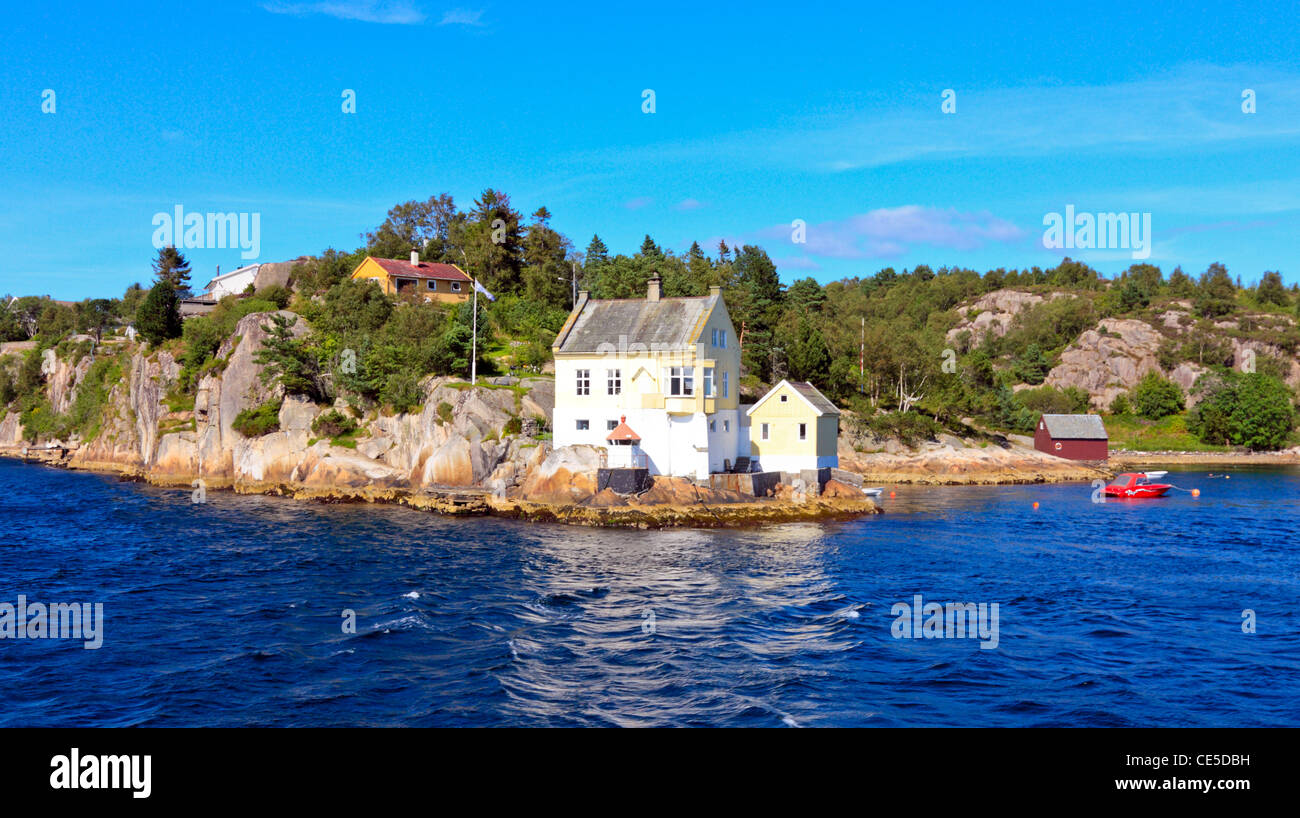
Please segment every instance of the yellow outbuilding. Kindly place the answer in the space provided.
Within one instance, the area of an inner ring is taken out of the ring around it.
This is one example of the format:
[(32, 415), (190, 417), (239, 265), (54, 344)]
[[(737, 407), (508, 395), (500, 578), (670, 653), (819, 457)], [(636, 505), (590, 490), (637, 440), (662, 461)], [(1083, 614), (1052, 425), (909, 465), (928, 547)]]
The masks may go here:
[(840, 411), (811, 383), (782, 380), (748, 409), (750, 454), (762, 471), (798, 472), (807, 469), (838, 468), (837, 448)]

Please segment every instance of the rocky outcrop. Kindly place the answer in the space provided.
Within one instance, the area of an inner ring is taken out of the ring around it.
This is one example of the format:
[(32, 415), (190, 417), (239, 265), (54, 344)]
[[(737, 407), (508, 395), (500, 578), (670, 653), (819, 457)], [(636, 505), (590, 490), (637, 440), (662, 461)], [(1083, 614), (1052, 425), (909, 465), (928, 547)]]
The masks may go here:
[(138, 348), (130, 360), (130, 369), (123, 381), (111, 388), (100, 432), (95, 439), (79, 447), (72, 458), (72, 465), (87, 468), (111, 468), (132, 473), (140, 473), (153, 463), (159, 447), (159, 421), (169, 412), (164, 399), (178, 379), (181, 367), (169, 352), (163, 351), (150, 355)]
[(1091, 405), (1097, 409), (1108, 409), (1116, 396), (1129, 390), (1148, 372), (1161, 372), (1158, 355), (1164, 336), (1147, 322), (1132, 319), (1103, 319), (1096, 329), (1085, 331), (1076, 342), (1061, 353), (1059, 364), (1050, 371), (1045, 381), (1047, 385), (1062, 389), (1073, 386), (1089, 393)]
[(1051, 299), (1062, 297), (1062, 293), (1054, 293), (1047, 297), (1023, 291), (1004, 289), (989, 293), (960, 308), (964, 315), (974, 315), (964, 319), (946, 334), (947, 343), (955, 344), (963, 332), (970, 332), (971, 347), (979, 346), (988, 336), (1001, 337), (1010, 329), (1016, 317), (1025, 310)]
[(540, 464), (530, 470), (526, 479), (520, 488), (520, 496), (537, 503), (580, 503), (590, 499), (596, 494), (596, 470), (604, 464), (605, 451), (591, 446), (567, 446), (551, 451)]

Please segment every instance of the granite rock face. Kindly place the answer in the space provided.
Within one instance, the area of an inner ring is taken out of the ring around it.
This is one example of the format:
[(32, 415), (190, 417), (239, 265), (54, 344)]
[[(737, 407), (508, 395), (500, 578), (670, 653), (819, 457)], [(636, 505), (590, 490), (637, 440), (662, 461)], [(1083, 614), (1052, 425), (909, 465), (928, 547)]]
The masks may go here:
[[(74, 449), (68, 461), (74, 467), (114, 470), (166, 484), (189, 484), (200, 479), (212, 487), (364, 498), (395, 497), (428, 489), (459, 488), (486, 489), (499, 496), (516, 491), (530, 469), (541, 464), (550, 448), (543, 442), (526, 439), (515, 431), (525, 412), (551, 417), (554, 386), (549, 379), (534, 378), (508, 385), (475, 387), (447, 378), (427, 378), (421, 385), (425, 397), (415, 413), (388, 415), (372, 410), (361, 417), (350, 405), (319, 406), (303, 396), (287, 395), (266, 377), (256, 358), (267, 337), (272, 312), (244, 316), (215, 354), (225, 365), (205, 375), (196, 387), (193, 410), (171, 411), (166, 399), (179, 380), (181, 366), (169, 352), (137, 347), (130, 357), (128, 373), (110, 390), (99, 435)], [(51, 396), (65, 412), (92, 361), (87, 355), (73, 365), (51, 352), (46, 375)], [(332, 407), (358, 420), (353, 445), (335, 445), (312, 430), (315, 419)], [(233, 429), (239, 413), (278, 400), (278, 429), (251, 440)], [(0, 422), (0, 445), (21, 446), (22, 432), (18, 416), (10, 412)], [(296, 337), (309, 332), (304, 320), (283, 310), (278, 314), (295, 319), (291, 330)]]
[(1147, 322), (1131, 319), (1103, 319), (1096, 329), (1086, 331), (1060, 354), (1060, 363), (1050, 371), (1045, 381), (1047, 385), (1063, 389), (1072, 385), (1089, 393), (1091, 406), (1098, 409), (1107, 409), (1115, 397), (1130, 390), (1148, 372), (1163, 373), (1160, 367), (1158, 353), (1164, 336)]

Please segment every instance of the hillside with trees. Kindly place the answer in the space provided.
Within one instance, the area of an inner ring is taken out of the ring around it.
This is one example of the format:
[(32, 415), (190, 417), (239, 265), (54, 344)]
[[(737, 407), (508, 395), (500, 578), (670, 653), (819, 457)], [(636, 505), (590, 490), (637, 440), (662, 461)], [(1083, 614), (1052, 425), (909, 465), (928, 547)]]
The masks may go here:
[(679, 254), (646, 236), (634, 254), (613, 254), (597, 234), (581, 249), (552, 227), (546, 206), (525, 217), (504, 192), (487, 189), (463, 211), (449, 194), (399, 204), (350, 251), (330, 248), (296, 265), (289, 285), (224, 298), (211, 314), (180, 321), (176, 303), (189, 292), (189, 264), (174, 248), (159, 250), (150, 286), (133, 285), (118, 299), (90, 299), (71, 306), (40, 297), (10, 298), (0, 316), (0, 340), (35, 342), (0, 368), (0, 399), (24, 418), (24, 427), (52, 434), (88, 431), (85, 408), (54, 408), (40, 393), (42, 355), (48, 349), (82, 343), (95, 350), (130, 323), (151, 345), (171, 351), (184, 367), (173, 403), (185, 407), (203, 374), (223, 366), (216, 353), (246, 314), (286, 309), (305, 318), (311, 331), (297, 336), (275, 326), (265, 362), (294, 393), (402, 412), (419, 403), (419, 381), (428, 375), (465, 376), (470, 368), (472, 307), (392, 298), (349, 276), (365, 257), (406, 258), (413, 249), (426, 261), (458, 264), (498, 296), (495, 302), (479, 299), (479, 374), (541, 373), (550, 361), (550, 345), (581, 289), (595, 298), (643, 298), (648, 277), (660, 274), (665, 297), (701, 295), (720, 285), (742, 345), (742, 395), (752, 400), (781, 378), (812, 381), (848, 411), (857, 432), (914, 442), (950, 430), (965, 434), (1029, 433), (1041, 412), (1099, 411), (1106, 415), (1113, 446), (1276, 449), (1296, 444), (1296, 389), (1300, 384), (1300, 290), (1269, 270), (1245, 284), (1217, 263), (1195, 275), (1140, 262), (1112, 280), (1069, 257), (1048, 269), (884, 268), (867, 275), (822, 284), (808, 277), (784, 285), (767, 251), (756, 245), (703, 247), (696, 241)]

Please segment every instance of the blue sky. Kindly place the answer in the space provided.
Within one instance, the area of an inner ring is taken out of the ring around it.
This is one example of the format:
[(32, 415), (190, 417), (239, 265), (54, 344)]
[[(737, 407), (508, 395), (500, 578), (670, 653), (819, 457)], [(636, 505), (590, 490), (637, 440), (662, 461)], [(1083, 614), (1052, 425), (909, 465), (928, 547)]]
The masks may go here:
[[(995, 12), (968, 4), (682, 4), (365, 2), (69, 3), (54, 1), (9, 10), (0, 42), (0, 292), (76, 298), (119, 294), (129, 282), (148, 282), (156, 212), (259, 212), (261, 261), (279, 261), (332, 246), (351, 251), (394, 203), (450, 191), (463, 208), (486, 186), (505, 190), (525, 215), (544, 204), (580, 250), (595, 232), (616, 252), (635, 252), (644, 233), (678, 251), (697, 238), (711, 253), (719, 238), (764, 245), (788, 281), (810, 275), (824, 282), (892, 266), (1049, 267), (1067, 253), (1113, 275), (1134, 261), (1127, 249), (1060, 251), (1042, 247), (1045, 214), (1065, 211), (1151, 213), (1153, 263), (1198, 272), (1217, 259), (1248, 283), (1270, 268), (1300, 282), (1300, 53), (1297, 4), (1183, 3), (1153, 10), (1134, 3), (1004, 4)], [(196, 284), (242, 263), (238, 249), (189, 249)], [(343, 89), (356, 91), (356, 114), (342, 113)], [(943, 90), (955, 91), (956, 114), (942, 113)], [(807, 224), (805, 243), (790, 240), (796, 218)], [(43, 90), (55, 91), (55, 113), (42, 113)], [(655, 113), (642, 113), (644, 89), (655, 91)], [(1256, 113), (1242, 112), (1244, 89), (1254, 90)]]

